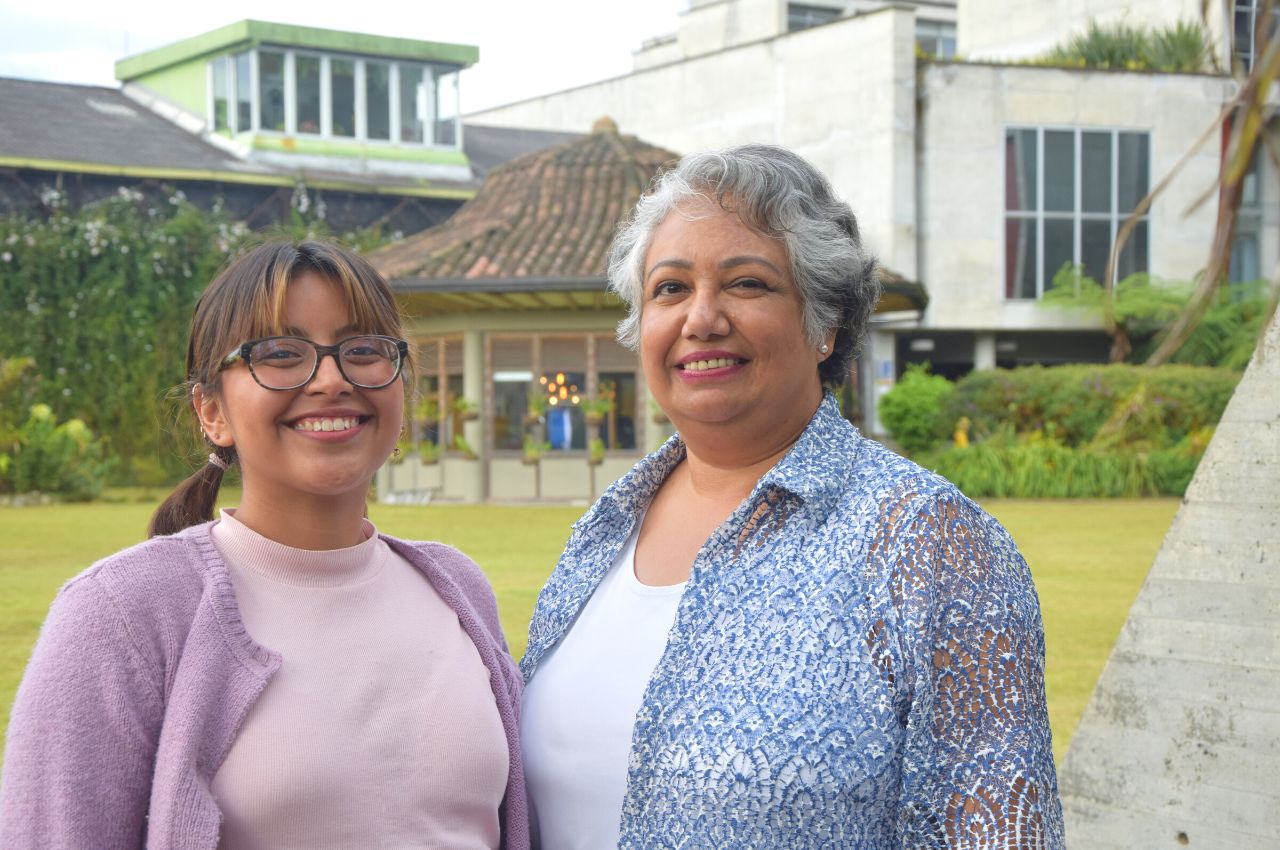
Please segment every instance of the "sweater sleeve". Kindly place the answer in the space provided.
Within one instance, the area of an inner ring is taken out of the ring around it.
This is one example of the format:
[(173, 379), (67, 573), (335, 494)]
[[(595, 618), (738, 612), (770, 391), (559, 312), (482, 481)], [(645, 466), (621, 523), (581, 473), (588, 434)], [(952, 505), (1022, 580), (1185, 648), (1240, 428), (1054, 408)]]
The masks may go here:
[(1028, 567), (1005, 530), (970, 501), (953, 492), (925, 500), (898, 531), (898, 583), (911, 629), (906, 640), (912, 692), (907, 727), (899, 826), (902, 847), (1000, 847), (1012, 850), (1062, 850), (1063, 834), (1044, 688), (1044, 638), (1038, 602)]
[(11, 714), (0, 788), (0, 847), (16, 850), (77, 847), (134, 848), (143, 847), (154, 759), (163, 715), (162, 690), (129, 633), (126, 621), (110, 596), (91, 573), (72, 581), (55, 599), (28, 664)]

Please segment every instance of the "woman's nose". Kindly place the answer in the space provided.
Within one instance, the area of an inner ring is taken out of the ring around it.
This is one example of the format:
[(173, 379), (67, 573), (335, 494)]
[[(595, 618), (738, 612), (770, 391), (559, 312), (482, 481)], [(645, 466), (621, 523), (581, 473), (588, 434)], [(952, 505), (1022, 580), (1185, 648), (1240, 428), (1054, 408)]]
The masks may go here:
[(338, 354), (330, 352), (320, 356), (314, 376), (307, 386), (308, 391), (320, 393), (350, 391), (353, 386), (342, 373), (338, 365)]
[(704, 339), (727, 335), (731, 326), (718, 293), (708, 288), (695, 291), (689, 302), (683, 330), (686, 337)]

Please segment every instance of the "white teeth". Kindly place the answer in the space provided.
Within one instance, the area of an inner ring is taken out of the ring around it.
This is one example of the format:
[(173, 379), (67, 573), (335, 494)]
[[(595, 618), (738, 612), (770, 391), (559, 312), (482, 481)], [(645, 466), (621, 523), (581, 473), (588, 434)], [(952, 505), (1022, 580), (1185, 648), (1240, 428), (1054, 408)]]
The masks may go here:
[(711, 359), (692, 361), (684, 364), (685, 371), (702, 371), (730, 366), (740, 362), (736, 359), (726, 358), (715, 358)]
[(308, 431), (335, 431), (353, 428), (358, 424), (358, 418), (350, 417), (339, 417), (337, 418), (313, 419), (304, 419), (295, 424), (295, 430)]

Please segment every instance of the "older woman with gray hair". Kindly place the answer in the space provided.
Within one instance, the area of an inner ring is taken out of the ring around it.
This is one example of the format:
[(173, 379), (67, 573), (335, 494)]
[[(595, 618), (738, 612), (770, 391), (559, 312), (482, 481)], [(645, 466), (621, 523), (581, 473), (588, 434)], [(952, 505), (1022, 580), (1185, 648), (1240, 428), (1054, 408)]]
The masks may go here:
[(1031, 575), (1004, 528), (944, 480), (864, 438), (842, 416), (830, 391), (847, 376), (878, 295), (874, 262), (862, 245), (854, 216), (812, 165), (783, 148), (753, 145), (687, 157), (656, 181), (614, 243), (610, 285), (631, 307), (618, 338), (637, 348), (650, 392), (676, 426), (678, 434), (609, 488), (578, 523), (536, 606), (522, 668), (526, 679), (522, 736), (536, 838), (547, 848), (1061, 848), (1063, 835), (1044, 693), (1042, 625)]

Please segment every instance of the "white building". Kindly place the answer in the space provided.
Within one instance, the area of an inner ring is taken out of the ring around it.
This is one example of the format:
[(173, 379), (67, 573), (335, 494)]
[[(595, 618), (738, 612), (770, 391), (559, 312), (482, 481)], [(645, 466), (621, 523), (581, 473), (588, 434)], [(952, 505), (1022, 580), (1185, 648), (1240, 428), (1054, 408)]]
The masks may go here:
[[(1097, 319), (1043, 306), (1038, 299), (1063, 263), (1075, 262), (1100, 279), (1115, 232), (1137, 202), (1183, 158), (1236, 90), (1227, 71), (1186, 74), (1052, 68), (1024, 64), (1095, 20), (1159, 26), (1199, 18), (1199, 0), (1077, 0), (1071, 3), (924, 0), (890, 5), (862, 0), (787, 3), (783, 0), (692, 0), (675, 35), (649, 41), (637, 52), (631, 74), (468, 115), (477, 124), (560, 130), (582, 128), (601, 115), (611, 115), (624, 130), (676, 151), (687, 152), (752, 141), (785, 144), (816, 163), (854, 207), (866, 240), (887, 268), (926, 285), (931, 300), (925, 312), (879, 317), (858, 374), (867, 413), (909, 362), (928, 360), (939, 373), (955, 376), (974, 368), (1106, 359), (1109, 343)], [(1207, 260), (1217, 199), (1190, 209), (1217, 177), (1223, 135), (1215, 132), (1152, 206), (1120, 258), (1119, 275), (1145, 270), (1162, 279), (1190, 280)], [(1280, 190), (1269, 162), (1245, 192), (1233, 278), (1250, 279), (1269, 274), (1280, 258)], [(1234, 55), (1247, 61), (1257, 0), (1210, 0), (1206, 26), (1214, 45), (1208, 68), (1228, 68)]]

